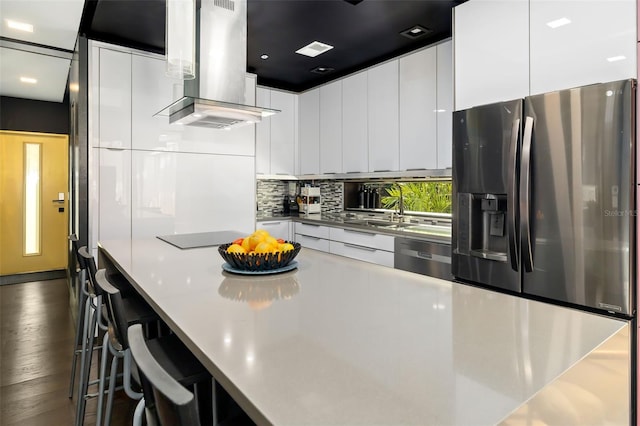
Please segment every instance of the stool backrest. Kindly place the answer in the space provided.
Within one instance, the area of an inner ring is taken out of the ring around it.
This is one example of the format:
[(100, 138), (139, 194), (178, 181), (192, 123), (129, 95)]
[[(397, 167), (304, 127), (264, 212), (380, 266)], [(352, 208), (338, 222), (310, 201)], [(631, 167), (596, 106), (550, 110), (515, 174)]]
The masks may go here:
[(89, 253), (89, 252), (86, 246), (82, 246), (78, 251), (79, 257), (81, 257), (85, 263), (88, 274), (88, 279), (89, 285), (96, 295), (100, 296), (102, 293), (100, 289), (96, 287), (96, 264), (93, 255)]
[(157, 424), (161, 426), (189, 425), (194, 426), (200, 426), (196, 401), (193, 394), (168, 374), (153, 356), (147, 347), (140, 323), (128, 328), (128, 338), (130, 345), (131, 354), (137, 366), (144, 394), (146, 412), (148, 416), (153, 416), (153, 419), (147, 419), (147, 424)]
[(96, 282), (96, 286), (103, 296), (103, 302), (107, 310), (109, 336), (112, 344), (118, 349), (123, 350), (129, 348), (127, 337), (127, 331), (128, 323), (124, 311), (124, 307), (120, 290), (112, 285), (106, 277), (106, 271), (102, 269), (95, 274)]
[(85, 258), (79, 255), (79, 244), (78, 237), (74, 234), (72, 234), (68, 237), (71, 242), (72, 246), (72, 250), (75, 258), (78, 263), (80, 271), (81, 270), (86, 269), (86, 265)]

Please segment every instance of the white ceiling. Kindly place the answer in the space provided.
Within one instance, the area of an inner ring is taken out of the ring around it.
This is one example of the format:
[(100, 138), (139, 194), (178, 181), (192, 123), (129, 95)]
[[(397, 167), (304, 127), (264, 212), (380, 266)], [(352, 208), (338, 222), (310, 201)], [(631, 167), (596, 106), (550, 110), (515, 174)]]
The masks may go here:
[[(22, 98), (58, 102), (63, 101), (71, 59), (71, 53), (74, 49), (85, 0), (0, 0), (0, 37), (4, 38), (0, 43), (0, 95)], [(9, 27), (9, 21), (33, 25), (33, 32), (20, 31)], [(37, 83), (22, 83), (20, 77), (36, 78)]]

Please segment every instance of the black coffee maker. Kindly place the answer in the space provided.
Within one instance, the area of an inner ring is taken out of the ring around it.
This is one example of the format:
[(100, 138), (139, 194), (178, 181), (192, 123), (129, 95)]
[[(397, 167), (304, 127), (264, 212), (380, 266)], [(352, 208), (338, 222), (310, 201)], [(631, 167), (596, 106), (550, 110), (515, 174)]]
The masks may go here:
[(299, 207), (295, 200), (295, 197), (291, 197), (290, 195), (286, 195), (284, 196), (283, 205), (283, 213), (286, 214), (297, 214), (299, 211)]

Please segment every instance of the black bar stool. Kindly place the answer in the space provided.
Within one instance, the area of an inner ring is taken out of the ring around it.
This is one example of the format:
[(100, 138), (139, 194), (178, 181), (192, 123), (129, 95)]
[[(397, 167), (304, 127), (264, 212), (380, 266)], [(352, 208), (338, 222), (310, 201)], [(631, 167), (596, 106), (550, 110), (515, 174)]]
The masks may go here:
[[(127, 299), (123, 299), (120, 290), (114, 287), (107, 279), (104, 270), (99, 270), (96, 275), (96, 283), (103, 293), (104, 301), (108, 317), (108, 334), (104, 337), (100, 372), (99, 405), (101, 405), (107, 378), (112, 377), (117, 372), (119, 360), (122, 359), (124, 368), (123, 379), (125, 392), (131, 399), (138, 400), (143, 396), (139, 387), (140, 381), (136, 379), (131, 363), (130, 345), (127, 334), (127, 329), (135, 323), (127, 315)], [(172, 377), (184, 386), (197, 389), (198, 399), (208, 401), (207, 409), (200, 413), (204, 424), (213, 424), (213, 412), (212, 381), (211, 376), (193, 354), (186, 348), (175, 334), (170, 334), (150, 340), (149, 347), (155, 358)], [(115, 382), (109, 379), (105, 412), (105, 425), (110, 424)], [(109, 351), (112, 356), (110, 373), (107, 377), (106, 366)], [(134, 424), (140, 421), (141, 410), (137, 410), (134, 419)]]

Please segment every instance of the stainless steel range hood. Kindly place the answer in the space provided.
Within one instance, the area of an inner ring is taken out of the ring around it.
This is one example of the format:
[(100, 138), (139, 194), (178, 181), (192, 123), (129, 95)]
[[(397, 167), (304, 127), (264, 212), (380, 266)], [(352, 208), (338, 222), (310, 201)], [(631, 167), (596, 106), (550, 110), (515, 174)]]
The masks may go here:
[(201, 5), (196, 14), (196, 79), (184, 81), (184, 96), (155, 115), (169, 116), (170, 123), (219, 129), (227, 129), (245, 124), (260, 122), (263, 118), (281, 111), (247, 105), (245, 97), (247, 14), (246, 0), (201, 0)]

